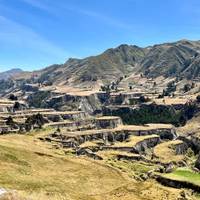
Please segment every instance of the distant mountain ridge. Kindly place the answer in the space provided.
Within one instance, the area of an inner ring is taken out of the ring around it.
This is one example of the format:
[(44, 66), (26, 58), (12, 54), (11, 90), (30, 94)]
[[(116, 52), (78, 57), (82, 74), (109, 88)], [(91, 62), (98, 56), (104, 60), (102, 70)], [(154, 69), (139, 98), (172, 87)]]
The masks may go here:
[(141, 73), (148, 77), (156, 77), (160, 76), (169, 77), (175, 77), (180, 76), (189, 79), (200, 77), (200, 41), (181, 40), (173, 43), (166, 43), (143, 48), (134, 45), (121, 45), (118, 47), (109, 49), (99, 55), (81, 59), (69, 59), (66, 63), (59, 65), (53, 65), (44, 69), (30, 73), (29, 73), (28, 77), (37, 76), (36, 82), (37, 81), (41, 83), (47, 82), (51, 82), (56, 85), (67, 85), (78, 86), (93, 85), (98, 82), (106, 83), (118, 80), (120, 77), (129, 76), (134, 73)]
[(0, 80), (6, 80), (10, 78), (14, 78), (14, 76), (23, 72), (21, 69), (17, 68), (13, 68), (13, 69), (7, 71), (1, 72), (0, 73)]
[[(116, 80), (125, 75), (129, 75), (137, 69), (137, 64), (142, 61), (142, 60), (145, 55), (145, 49), (136, 46), (128, 45), (120, 45), (119, 47), (107, 50), (103, 53), (97, 56), (93, 56), (86, 58), (82, 59), (78, 59), (70, 58), (66, 63), (59, 65), (53, 65), (44, 69), (30, 73), (29, 78), (33, 77), (38, 77), (37, 81), (41, 83), (47, 82), (51, 82), (55, 84), (68, 85), (73, 85), (71, 86), (78, 85), (83, 86), (84, 84), (88, 85), (92, 85), (98, 81), (102, 81), (103, 83), (110, 82)], [(23, 72), (22, 76), (18, 76), (17, 79), (21, 79), (25, 76)]]

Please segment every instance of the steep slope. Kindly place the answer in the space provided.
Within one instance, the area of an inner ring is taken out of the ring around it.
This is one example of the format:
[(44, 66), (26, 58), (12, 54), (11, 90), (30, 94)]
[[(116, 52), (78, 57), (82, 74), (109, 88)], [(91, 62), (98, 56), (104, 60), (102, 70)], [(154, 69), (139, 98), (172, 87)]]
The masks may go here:
[(194, 79), (200, 77), (200, 55), (198, 55), (186, 69), (181, 73), (182, 77), (186, 77), (188, 79)]
[(51, 82), (57, 85), (78, 85), (84, 83), (92, 86), (95, 82), (100, 81), (104, 83), (109, 83), (117, 80), (122, 76), (129, 75), (133, 72), (138, 70), (139, 62), (144, 58), (145, 54), (145, 50), (136, 46), (122, 45), (114, 49), (110, 49), (106, 51), (101, 55), (89, 57), (84, 59), (70, 59), (62, 65), (53, 65), (44, 69), (33, 73), (37, 76), (37, 81), (42, 83), (47, 82)]
[(0, 73), (0, 80), (6, 80), (13, 77), (14, 76), (22, 72), (22, 70), (17, 68), (15, 69), (13, 69)]
[[(146, 73), (144, 74), (150, 77), (156, 77), (162, 75), (166, 77), (172, 77), (181, 75), (186, 76), (186, 73), (182, 73), (188, 69), (188, 68), (194, 61), (199, 54), (200, 50), (200, 42), (198, 41), (196, 42), (184, 40), (183, 40), (173, 43), (169, 43), (158, 45), (156, 45), (150, 48), (150, 50), (145, 57), (141, 63), (141, 67), (140, 71)], [(187, 76), (191, 75), (187, 73)]]

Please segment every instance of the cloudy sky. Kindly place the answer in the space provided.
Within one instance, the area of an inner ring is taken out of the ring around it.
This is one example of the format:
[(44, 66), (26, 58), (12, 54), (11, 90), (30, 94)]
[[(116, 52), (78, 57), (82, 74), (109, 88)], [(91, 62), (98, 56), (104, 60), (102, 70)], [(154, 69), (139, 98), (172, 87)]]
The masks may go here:
[(18, 67), (27, 70), (34, 70), (56, 63), (62, 63), (71, 57), (75, 57), (82, 58), (91, 55), (95, 55), (100, 53), (108, 48), (115, 47), (124, 43), (144, 46), (183, 39), (200, 40), (200, 0), (169, 0), (165, 1), (161, 0), (68, 0), (0, 0), (0, 45), (1, 49), (0, 58), (0, 71)]

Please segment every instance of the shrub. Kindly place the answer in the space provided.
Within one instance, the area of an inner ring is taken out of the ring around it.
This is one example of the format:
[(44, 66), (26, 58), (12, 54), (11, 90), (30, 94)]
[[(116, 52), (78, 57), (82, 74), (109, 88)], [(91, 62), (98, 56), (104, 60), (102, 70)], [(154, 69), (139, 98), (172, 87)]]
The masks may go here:
[(140, 103), (144, 103), (149, 101), (149, 98), (148, 98), (144, 96), (140, 96), (139, 101)]
[(20, 109), (21, 106), (19, 102), (15, 102), (14, 106), (13, 107), (13, 108), (15, 111)]
[(38, 113), (38, 114), (28, 117), (25, 123), (26, 130), (29, 131), (30, 131), (33, 126), (37, 127), (38, 128), (42, 128), (42, 127), (47, 121), (42, 115)]
[(28, 102), (30, 106), (30, 107), (34, 107), (39, 108), (45, 107), (45, 100), (49, 98), (50, 96), (50, 92), (48, 91), (38, 91), (40, 92), (36, 92), (29, 96), (28, 98)]
[(189, 84), (185, 84), (183, 90), (185, 93), (191, 90), (191, 85)]
[(197, 102), (200, 103), (200, 96), (199, 94), (196, 98)]
[(12, 93), (9, 97), (9, 99), (13, 101), (17, 101), (19, 99), (13, 94)]

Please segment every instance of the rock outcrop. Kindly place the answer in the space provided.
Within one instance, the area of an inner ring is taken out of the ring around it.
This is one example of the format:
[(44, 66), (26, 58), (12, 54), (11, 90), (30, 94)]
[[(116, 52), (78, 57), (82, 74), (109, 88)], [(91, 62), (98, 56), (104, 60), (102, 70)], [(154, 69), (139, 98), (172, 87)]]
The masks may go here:
[(156, 145), (160, 143), (160, 137), (151, 137), (153, 138), (149, 138), (139, 142), (134, 146), (134, 148), (138, 153), (145, 152), (147, 149), (155, 147)]
[[(105, 144), (110, 143), (117, 142), (122, 142), (126, 140), (131, 136), (141, 136), (158, 135), (161, 139), (165, 138), (169, 138), (174, 139), (176, 135), (176, 133), (171, 125), (169, 127), (166, 125), (162, 126), (157, 124), (155, 127), (150, 125), (145, 127), (146, 126), (121, 126), (120, 128), (110, 129), (90, 130), (83, 131), (69, 132), (63, 133), (58, 137), (55, 136), (53, 140), (58, 139), (59, 142), (62, 143), (66, 141), (72, 140), (72, 142), (71, 143), (67, 142), (68, 144), (73, 145), (68, 147), (71, 147), (75, 145), (79, 145), (87, 141), (102, 140), (103, 140)], [(51, 139), (52, 135), (50, 135)]]
[(175, 145), (174, 146), (176, 153), (176, 155), (183, 155), (187, 152), (188, 148), (188, 145), (187, 144), (183, 142), (184, 143), (180, 143)]
[(189, 182), (183, 181), (172, 179), (162, 176), (157, 176), (156, 180), (160, 183), (164, 185), (165, 186), (176, 188), (183, 188), (190, 189), (194, 190), (194, 191), (199, 193), (200, 191), (200, 186)]
[(85, 155), (89, 157), (94, 159), (95, 160), (102, 160), (104, 159), (93, 152), (89, 149), (80, 148), (80, 150), (79, 148), (76, 152), (76, 154), (80, 156), (81, 155)]
[(101, 112), (102, 108), (102, 102), (104, 97), (99, 94), (83, 95), (79, 95), (73, 94), (75, 95), (67, 94), (65, 95), (54, 96), (46, 101), (45, 102), (45, 106), (49, 108), (53, 108), (59, 110), (79, 110), (92, 114), (96, 113)]
[(183, 142), (187, 144), (187, 146), (193, 150), (195, 154), (196, 154), (200, 153), (200, 140), (199, 136), (193, 135), (191, 136), (186, 137), (188, 136), (179, 136), (178, 139), (183, 141)]
[(123, 124), (121, 119), (120, 117), (110, 116), (104, 116), (106, 117), (102, 117), (96, 118), (96, 126), (99, 130), (100, 128), (105, 129), (109, 128), (111, 129), (115, 128)]

